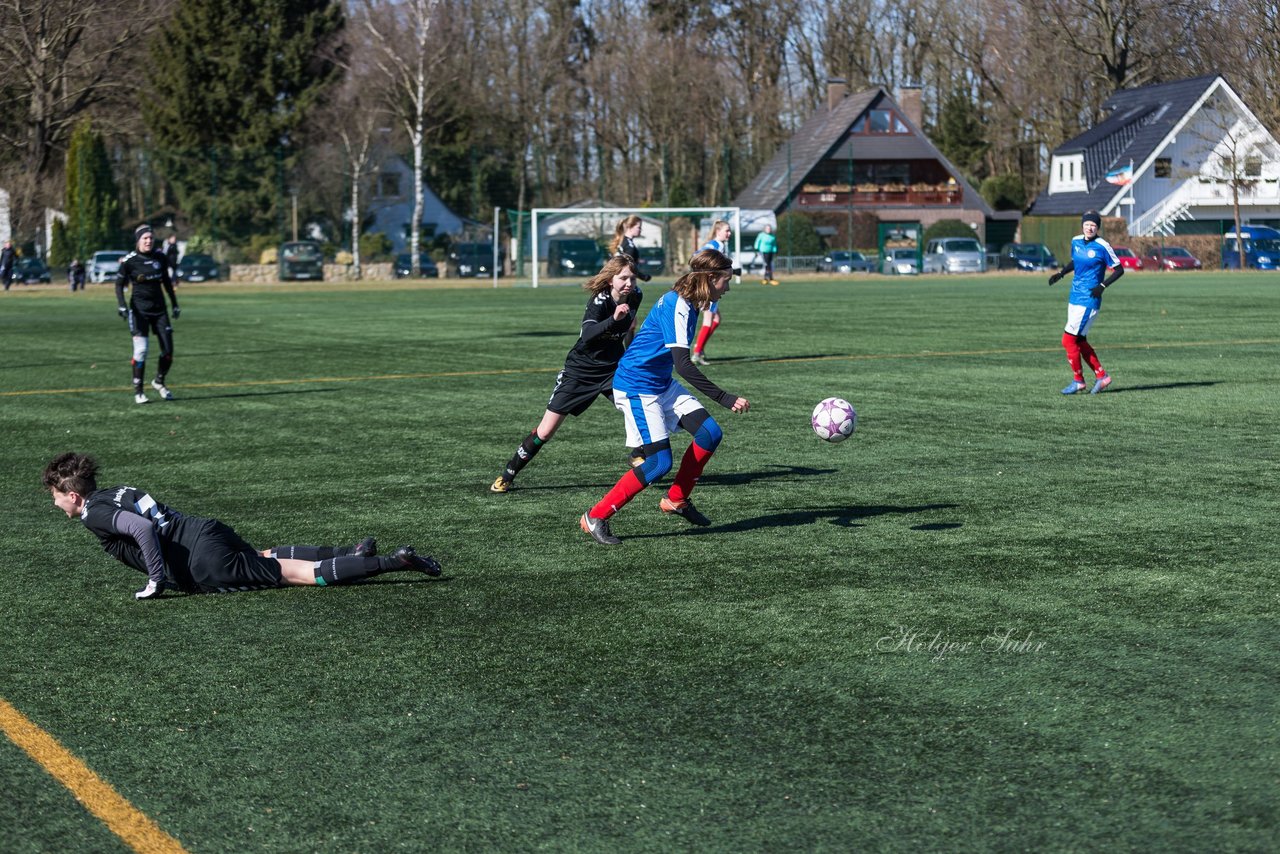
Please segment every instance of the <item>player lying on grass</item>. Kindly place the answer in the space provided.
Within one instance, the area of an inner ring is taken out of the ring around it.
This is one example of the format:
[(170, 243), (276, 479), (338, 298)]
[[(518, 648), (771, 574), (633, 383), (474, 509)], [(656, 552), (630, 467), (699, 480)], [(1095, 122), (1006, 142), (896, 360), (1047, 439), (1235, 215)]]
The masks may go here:
[(679, 515), (694, 525), (705, 526), (711, 523), (688, 499), (701, 473), (723, 436), (720, 427), (698, 400), (672, 378), (673, 369), (698, 390), (732, 412), (748, 412), (749, 400), (724, 391), (704, 376), (691, 360), (690, 347), (699, 311), (728, 293), (733, 263), (720, 251), (703, 249), (690, 259), (690, 268), (652, 308), (632, 343), (619, 363), (613, 382), (614, 405), (624, 414), (628, 446), (643, 445), (645, 462), (627, 472), (602, 500), (580, 518), (580, 527), (601, 545), (616, 545), (621, 541), (610, 532), (608, 520), (651, 483), (668, 473), (674, 463), (669, 437), (676, 429), (684, 429), (692, 437), (673, 484), (658, 506), (665, 513)]
[[(598, 396), (611, 396), (611, 385), (617, 364), (625, 349), (625, 339), (633, 327), (643, 295), (635, 285), (635, 262), (629, 255), (619, 254), (609, 259), (598, 274), (582, 286), (592, 294), (585, 309), (579, 338), (567, 355), (563, 369), (559, 373), (545, 412), (539, 424), (520, 444), (501, 475), (491, 484), (490, 491), (505, 494), (512, 488), (516, 476), (554, 435), (568, 415), (578, 416), (587, 410)], [(635, 450), (632, 457), (638, 457), (639, 451)]]
[(135, 593), (135, 599), (151, 599), (172, 588), (191, 593), (229, 592), (295, 585), (322, 586), (350, 583), (387, 572), (410, 569), (436, 578), (442, 573), (439, 564), (430, 557), (419, 556), (411, 546), (402, 546), (389, 556), (377, 557), (375, 541), (370, 537), (353, 547), (281, 546), (258, 552), (220, 520), (182, 514), (153, 499), (149, 494), (128, 485), (99, 489), (96, 480), (98, 465), (91, 456), (69, 452), (54, 458), (43, 471), (43, 485), (52, 492), (55, 505), (69, 517), (78, 516), (110, 556), (148, 575), (147, 586)]

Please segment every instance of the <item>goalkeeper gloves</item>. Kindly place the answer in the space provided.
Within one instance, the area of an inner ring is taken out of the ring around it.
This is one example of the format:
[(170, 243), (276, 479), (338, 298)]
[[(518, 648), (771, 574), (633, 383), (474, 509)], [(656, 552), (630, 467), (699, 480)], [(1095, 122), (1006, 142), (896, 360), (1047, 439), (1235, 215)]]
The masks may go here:
[(1048, 285), (1051, 286), (1055, 285), (1063, 277), (1063, 273), (1060, 271), (1056, 272), (1050, 276), (1048, 281)]
[(1090, 294), (1092, 298), (1097, 299), (1101, 297), (1106, 287), (1104, 284), (1098, 284), (1091, 289)]
[(117, 311), (119, 316), (123, 319), (127, 320), (128, 315), (128, 311), (127, 307), (123, 306), (118, 306)]
[(174, 319), (178, 319), (180, 316), (180, 307), (175, 304), (172, 308), (172, 315)]

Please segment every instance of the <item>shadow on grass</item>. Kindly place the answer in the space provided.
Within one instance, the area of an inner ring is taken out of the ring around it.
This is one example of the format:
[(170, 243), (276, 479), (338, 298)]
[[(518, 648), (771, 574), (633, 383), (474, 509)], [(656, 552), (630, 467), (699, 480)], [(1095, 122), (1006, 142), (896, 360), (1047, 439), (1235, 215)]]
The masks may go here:
[(1124, 386), (1108, 389), (1104, 394), (1111, 395), (1125, 392), (1146, 391), (1156, 391), (1182, 388), (1209, 387), (1217, 385), (1218, 381), (1187, 381), (1172, 383), (1134, 386)]
[[(811, 525), (826, 522), (837, 527), (856, 528), (864, 526), (859, 520), (889, 515), (910, 515), (957, 507), (953, 504), (930, 504), (913, 506), (875, 505), (847, 507), (808, 508), (755, 517), (723, 525), (715, 525), (705, 528), (683, 528), (678, 532), (696, 535), (717, 534), (775, 528), (779, 529)], [(953, 527), (960, 527), (960, 523), (939, 523), (932, 525), (913, 526), (912, 530), (940, 530)], [(639, 539), (671, 536), (669, 532), (657, 534), (634, 534), (623, 537), (627, 539)]]
[(273, 396), (278, 395), (294, 395), (318, 393), (328, 393), (338, 391), (338, 388), (311, 388), (307, 389), (279, 390), (249, 391), (206, 395), (182, 393), (173, 403), (182, 403), (248, 397)]
[[(783, 465), (769, 465), (770, 471), (763, 471), (701, 476), (698, 482), (703, 485), (741, 485), (763, 480), (773, 480), (790, 477), (809, 477), (827, 475), (837, 473), (837, 469), (817, 468)], [(546, 491), (558, 491), (594, 488), (609, 489), (617, 480), (605, 482), (544, 485), (545, 486), (524, 486), (518, 480), (513, 491), (525, 492)], [(659, 486), (664, 490), (670, 483), (672, 475), (670, 474), (655, 484), (651, 484), (650, 489)], [(665, 480), (667, 486), (661, 486)]]
[(534, 330), (532, 331), (524, 331), (502, 336), (500, 337), (518, 337), (539, 338), (570, 337), (570, 334), (565, 333), (563, 330), (551, 331)]

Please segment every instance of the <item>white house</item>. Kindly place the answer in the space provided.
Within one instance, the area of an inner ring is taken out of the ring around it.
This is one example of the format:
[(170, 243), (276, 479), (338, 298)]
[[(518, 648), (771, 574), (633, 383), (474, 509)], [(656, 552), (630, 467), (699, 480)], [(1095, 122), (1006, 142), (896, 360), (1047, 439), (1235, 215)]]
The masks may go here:
[[(413, 167), (399, 156), (391, 156), (383, 162), (374, 182), (365, 215), (372, 216), (374, 221), (365, 231), (385, 233), (390, 240), (395, 253), (409, 251), (409, 227), (413, 214)], [(453, 212), (424, 182), (422, 223), (426, 236), (438, 234), (461, 235), (466, 226), (473, 223)]]
[(1219, 74), (1118, 91), (1102, 105), (1111, 114), (1098, 125), (1053, 150), (1048, 184), (1027, 213), (1040, 216), (1078, 216), (1089, 209), (1128, 220), (1130, 235), (1214, 233), (1234, 227), (1233, 198), (1238, 197), (1242, 222), (1280, 226), (1280, 144)]

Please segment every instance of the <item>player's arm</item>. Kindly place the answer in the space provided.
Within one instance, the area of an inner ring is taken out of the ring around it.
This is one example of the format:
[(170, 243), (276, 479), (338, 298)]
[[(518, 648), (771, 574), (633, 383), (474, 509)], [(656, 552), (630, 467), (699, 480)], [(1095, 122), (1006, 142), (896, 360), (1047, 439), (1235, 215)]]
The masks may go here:
[(1091, 289), (1091, 296), (1094, 298), (1100, 298), (1104, 290), (1113, 284), (1124, 275), (1124, 269), (1122, 265), (1117, 264), (1114, 268), (1109, 268), (1109, 275), (1098, 285)]
[(175, 319), (180, 317), (180, 308), (177, 301), (173, 284), (167, 265), (161, 265), (161, 274), (163, 287), (168, 296), (172, 309), (172, 314)]
[(696, 389), (709, 397), (722, 406), (735, 412), (746, 411), (747, 406), (744, 398), (739, 397), (722, 389), (704, 375), (692, 361), (688, 347), (672, 346), (671, 351), (676, 372)]
[(131, 539), (136, 543), (141, 551), (149, 580), (146, 587), (135, 593), (135, 598), (141, 599), (157, 597), (165, 588), (166, 566), (159, 540), (153, 524), (141, 515), (124, 510), (117, 510), (112, 519), (111, 526), (115, 532)]
[(127, 319), (128, 309), (125, 299), (124, 294), (125, 289), (129, 282), (129, 277), (126, 265), (122, 262), (118, 270), (115, 282), (115, 290), (118, 306), (118, 314), (123, 318)]
[(608, 311), (607, 300), (592, 299), (585, 312), (580, 334), (581, 340), (585, 342), (607, 333), (622, 333), (628, 330), (633, 322), (630, 305), (624, 303), (617, 305), (612, 312)]
[(1050, 276), (1048, 283), (1051, 286), (1055, 284), (1065, 276), (1074, 271), (1074, 260), (1068, 262), (1068, 264), (1055, 273)]

